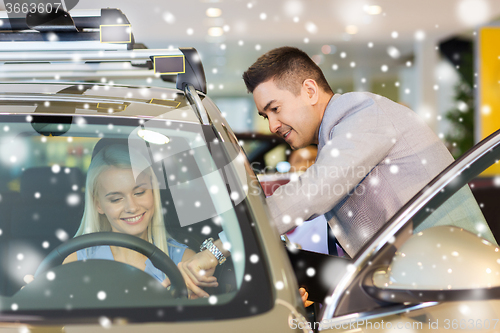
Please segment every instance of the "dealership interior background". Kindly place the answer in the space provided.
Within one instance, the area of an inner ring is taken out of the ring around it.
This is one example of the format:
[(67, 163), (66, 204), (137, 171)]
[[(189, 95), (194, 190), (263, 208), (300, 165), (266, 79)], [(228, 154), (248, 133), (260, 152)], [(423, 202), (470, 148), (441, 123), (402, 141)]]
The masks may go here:
[[(409, 107), (419, 114), (446, 143), (456, 157), (473, 143), (464, 132), (470, 131), (475, 144), (500, 126), (496, 109), (500, 101), (482, 100), (481, 91), (498, 88), (499, 76), (489, 85), (481, 80), (482, 72), (500, 76), (498, 63), (499, 43), (480, 41), (481, 31), (495, 26), (495, 19), (500, 18), (500, 3), (492, 0), (422, 0), (416, 1), (382, 0), (198, 0), (172, 1), (144, 0), (140, 2), (111, 0), (106, 1), (82, 0), (74, 9), (97, 9), (103, 6), (120, 8), (129, 18), (137, 42), (144, 43), (148, 48), (195, 47), (200, 52), (207, 76), (208, 92), (225, 115), (236, 133), (250, 132), (269, 133), (266, 122), (258, 117), (251, 94), (247, 93), (241, 75), (260, 55), (273, 48), (286, 45), (299, 47), (308, 53), (324, 72), (334, 92), (369, 91), (385, 96)], [(147, 77), (131, 77), (125, 71), (119, 76), (108, 78), (95, 77), (95, 81), (145, 85), (169, 85), (151, 74)], [(51, 74), (38, 78), (65, 81), (64, 75)], [(484, 61), (489, 52), (492, 61)]]

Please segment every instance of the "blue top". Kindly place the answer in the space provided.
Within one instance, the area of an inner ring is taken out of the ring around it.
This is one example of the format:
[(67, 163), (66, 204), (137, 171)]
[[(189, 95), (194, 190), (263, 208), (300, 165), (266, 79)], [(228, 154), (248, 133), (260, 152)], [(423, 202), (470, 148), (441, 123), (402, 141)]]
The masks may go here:
[[(110, 246), (105, 245), (103, 246), (98, 246), (86, 249), (78, 250), (77, 255), (78, 260), (97, 259), (114, 260), (113, 254), (112, 254)], [(185, 251), (187, 247), (186, 245), (178, 242), (172, 238), (168, 238), (167, 241), (168, 251), (169, 256), (173, 261), (176, 265), (180, 262)], [(153, 265), (149, 258), (145, 262), (146, 266), (144, 271), (152, 276), (162, 283), (165, 278), (165, 274)]]

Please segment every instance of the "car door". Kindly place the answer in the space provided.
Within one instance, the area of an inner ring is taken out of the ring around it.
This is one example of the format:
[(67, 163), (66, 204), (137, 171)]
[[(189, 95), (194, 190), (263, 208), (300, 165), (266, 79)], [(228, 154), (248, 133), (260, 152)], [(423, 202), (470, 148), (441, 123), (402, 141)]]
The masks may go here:
[(483, 171), (500, 160), (500, 130), (481, 142), (441, 173), (401, 209), (359, 252), (331, 282), (331, 288), (318, 322), (324, 331), (355, 330), (368, 331), (384, 329), (398, 329), (431, 331), (451, 329), (472, 330), (483, 329), (490, 331), (497, 329), (500, 307), (500, 251), (490, 227), (496, 225), (489, 214), (483, 214), (484, 208), (500, 202), (500, 189), (491, 188), (486, 202), (485, 196), (476, 195), (478, 202), (472, 192), (479, 183), (485, 183), (485, 179), (477, 178)]

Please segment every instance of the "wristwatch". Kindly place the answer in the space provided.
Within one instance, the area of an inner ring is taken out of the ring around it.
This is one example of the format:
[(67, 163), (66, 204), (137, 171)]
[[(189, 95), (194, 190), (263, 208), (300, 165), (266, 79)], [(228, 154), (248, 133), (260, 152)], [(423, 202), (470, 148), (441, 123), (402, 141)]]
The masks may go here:
[(213, 242), (214, 240), (213, 238), (209, 238), (204, 241), (200, 247), (200, 251), (202, 251), (206, 249), (214, 255), (220, 264), (223, 264), (226, 260), (226, 258)]

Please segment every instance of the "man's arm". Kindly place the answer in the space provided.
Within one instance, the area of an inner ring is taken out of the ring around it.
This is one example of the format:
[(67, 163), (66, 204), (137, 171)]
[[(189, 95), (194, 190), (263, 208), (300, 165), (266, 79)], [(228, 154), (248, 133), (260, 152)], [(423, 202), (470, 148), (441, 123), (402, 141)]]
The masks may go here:
[(282, 186), (275, 191), (273, 195), (266, 199), (273, 219), (281, 234), (293, 229), (297, 224), (328, 212), (352, 191), (366, 176), (375, 166), (384, 160), (397, 139), (397, 133), (390, 119), (370, 96), (359, 93), (343, 95), (332, 102), (323, 118), (319, 142), (319, 150), (316, 162), (303, 174), (296, 180)]

